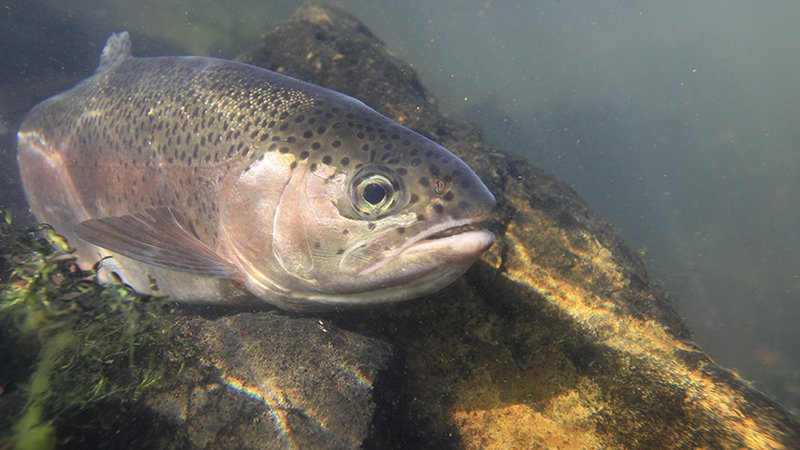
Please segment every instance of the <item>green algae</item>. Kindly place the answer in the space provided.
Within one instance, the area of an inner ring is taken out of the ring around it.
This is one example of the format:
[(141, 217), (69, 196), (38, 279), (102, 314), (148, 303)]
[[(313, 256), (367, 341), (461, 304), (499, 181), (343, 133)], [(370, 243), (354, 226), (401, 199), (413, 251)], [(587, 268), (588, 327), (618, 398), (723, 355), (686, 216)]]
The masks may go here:
[(67, 242), (46, 225), (24, 228), (13, 226), (11, 215), (5, 211), (0, 218), (0, 328), (3, 332), (0, 354), (12, 354), (21, 348), (35, 351), (31, 367), (6, 375), (4, 395), (24, 397), (24, 407), (16, 413), (16, 422), (7, 429), (0, 429), (0, 443), (19, 449), (53, 449), (59, 442), (58, 425), (76, 417), (80, 412), (104, 402), (135, 402), (148, 390), (179, 371), (182, 359), (172, 342), (174, 336), (167, 320), (168, 304), (153, 296), (141, 296), (122, 285), (101, 286), (95, 281), (97, 267), (85, 272), (76, 265)]

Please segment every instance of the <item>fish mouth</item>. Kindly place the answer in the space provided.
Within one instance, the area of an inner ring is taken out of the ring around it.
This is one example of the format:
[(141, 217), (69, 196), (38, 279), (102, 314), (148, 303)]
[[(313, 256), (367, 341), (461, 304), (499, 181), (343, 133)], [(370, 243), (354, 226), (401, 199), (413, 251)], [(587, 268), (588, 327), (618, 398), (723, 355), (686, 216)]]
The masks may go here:
[(486, 217), (451, 222), (443, 224), (434, 228), (412, 240), (400, 249), (399, 255), (410, 255), (415, 253), (436, 251), (442, 254), (442, 256), (472, 258), (486, 250), (495, 241), (495, 235), (487, 229)]
[(472, 261), (492, 244), (496, 236), (486, 228), (489, 215), (482, 215), (471, 219), (453, 220), (432, 227), (408, 239), (405, 244), (389, 253), (378, 263), (361, 271), (358, 275), (363, 276), (378, 270), (398, 257), (423, 254), (436, 254), (439, 259), (454, 261)]

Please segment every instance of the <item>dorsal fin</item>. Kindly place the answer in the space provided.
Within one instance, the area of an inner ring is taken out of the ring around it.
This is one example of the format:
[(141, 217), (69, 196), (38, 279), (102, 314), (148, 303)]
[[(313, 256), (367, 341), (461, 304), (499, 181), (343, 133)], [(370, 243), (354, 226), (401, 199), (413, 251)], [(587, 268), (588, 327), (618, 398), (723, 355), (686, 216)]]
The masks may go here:
[(105, 71), (123, 61), (131, 56), (131, 45), (129, 35), (127, 31), (124, 31), (112, 34), (109, 38), (101, 54), (100, 63), (95, 73), (100, 73)]

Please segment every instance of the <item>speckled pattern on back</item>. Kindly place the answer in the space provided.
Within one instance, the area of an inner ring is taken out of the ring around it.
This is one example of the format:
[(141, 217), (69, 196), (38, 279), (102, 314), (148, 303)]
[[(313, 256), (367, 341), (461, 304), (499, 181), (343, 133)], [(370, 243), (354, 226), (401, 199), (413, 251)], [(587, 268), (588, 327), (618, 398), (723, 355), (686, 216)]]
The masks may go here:
[(488, 206), (484, 185), (474, 186), (471, 170), (458, 158), (423, 136), (397, 124), (350, 97), (244, 64), (201, 57), (165, 57), (161, 58), (129, 58), (93, 76), (72, 89), (37, 106), (27, 117), (21, 131), (35, 131), (63, 155), (91, 216), (121, 215), (151, 207), (171, 206), (184, 212), (192, 221), (198, 235), (213, 248), (216, 244), (217, 202), (219, 182), (226, 176), (243, 172), (269, 152), (289, 153), (295, 157), (292, 168), (305, 163), (313, 172), (319, 163), (340, 170), (356, 169), (371, 161), (387, 166), (406, 179), (410, 195), (409, 209), (419, 202), (426, 206), (416, 211), (420, 224), (433, 215), (447, 215), (456, 220)]

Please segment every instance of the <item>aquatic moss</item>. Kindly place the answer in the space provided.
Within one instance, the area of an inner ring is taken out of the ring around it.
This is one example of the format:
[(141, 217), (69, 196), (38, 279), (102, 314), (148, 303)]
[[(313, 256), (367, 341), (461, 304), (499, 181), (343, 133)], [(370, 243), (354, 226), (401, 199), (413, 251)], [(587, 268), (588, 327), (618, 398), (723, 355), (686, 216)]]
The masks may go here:
[(123, 285), (102, 286), (95, 282), (96, 270), (84, 271), (76, 265), (67, 242), (46, 225), (21, 229), (13, 226), (10, 213), (0, 211), (0, 321), (4, 336), (0, 349), (3, 354), (13, 353), (15, 348), (34, 348), (37, 352), (33, 367), (6, 376), (6, 395), (25, 395), (24, 405), (14, 425), (0, 433), (4, 442), (18, 449), (53, 448), (57, 442), (56, 425), (103, 401), (132, 402), (171, 373), (178, 372), (182, 359), (171, 343), (173, 336), (167, 320), (168, 305), (153, 296), (140, 296)]

